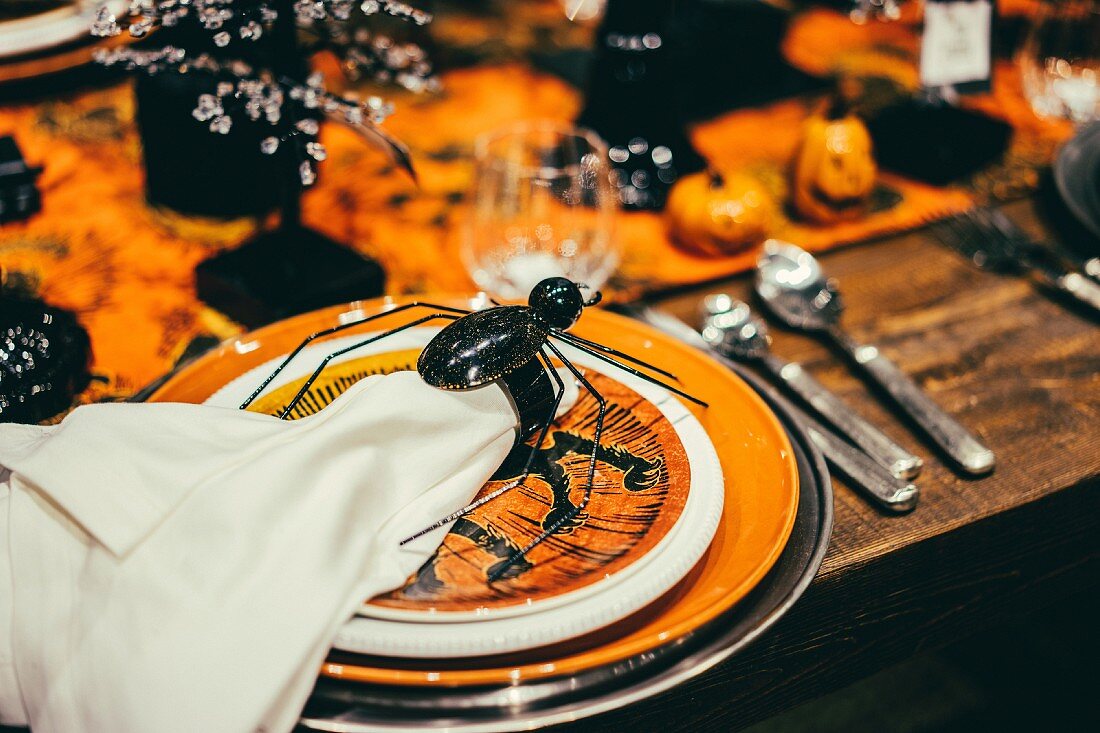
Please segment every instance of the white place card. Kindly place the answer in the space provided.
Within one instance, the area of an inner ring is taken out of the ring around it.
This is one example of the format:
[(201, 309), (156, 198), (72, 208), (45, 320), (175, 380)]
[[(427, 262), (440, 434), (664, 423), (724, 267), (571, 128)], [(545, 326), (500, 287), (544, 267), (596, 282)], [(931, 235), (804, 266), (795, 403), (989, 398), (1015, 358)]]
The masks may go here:
[(991, 44), (993, 9), (992, 0), (926, 0), (924, 12), (924, 24), (920, 61), (920, 78), (924, 88), (941, 88), (976, 82), (988, 82), (991, 76), (992, 60)]

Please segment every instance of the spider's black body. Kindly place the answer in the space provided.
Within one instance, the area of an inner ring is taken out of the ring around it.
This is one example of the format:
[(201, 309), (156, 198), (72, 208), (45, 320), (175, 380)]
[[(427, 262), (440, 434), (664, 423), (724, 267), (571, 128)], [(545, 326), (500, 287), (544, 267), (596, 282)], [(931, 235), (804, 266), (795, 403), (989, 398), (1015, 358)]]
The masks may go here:
[(498, 379), (538, 357), (549, 335), (554, 331), (565, 331), (578, 320), (584, 307), (591, 304), (585, 302), (577, 285), (565, 278), (549, 278), (539, 283), (531, 293), (528, 306), (508, 305), (471, 313), (446, 326), (425, 348), (418, 359), (417, 370), (426, 383), (436, 387), (455, 390), (475, 387)]
[[(412, 303), (357, 321), (346, 323), (308, 336), (240, 406), (246, 408), (302, 349), (312, 341), (396, 312), (418, 308), (431, 309), (432, 313), (329, 354), (321, 362), (280, 415), (286, 417), (332, 359), (399, 332), (433, 320), (451, 320), (426, 346), (417, 361), (417, 371), (427, 384), (446, 390), (466, 390), (498, 380), (505, 381), (520, 408), (523, 438), (537, 431), (538, 437), (519, 476), (508, 484), (404, 540), (403, 544), (455, 520), (509, 490), (524, 483), (552, 425), (565, 388), (550, 358), (558, 359), (599, 404), (582, 501), (551, 522), (535, 540), (516, 553), (510, 562), (499, 565), (489, 581), (504, 577), (510, 565), (555, 532), (571, 532), (584, 515), (591, 493), (607, 404), (606, 400), (553, 342), (563, 343), (705, 407), (704, 402), (623, 362), (630, 362), (675, 380), (672, 374), (618, 351), (567, 332), (579, 319), (584, 308), (600, 301), (599, 292), (586, 302), (578, 285), (563, 277), (544, 279), (533, 288), (527, 306), (500, 305), (477, 312), (424, 303)], [(554, 381), (549, 399), (539, 396), (547, 374)], [(525, 405), (541, 412), (535, 419), (523, 414)], [(517, 386), (528, 394), (518, 396)]]
[(460, 390), (482, 385), (500, 378), (535, 359), (546, 341), (548, 330), (547, 326), (534, 317), (532, 308), (524, 306), (499, 306), (486, 310), (472, 313), (451, 323), (429, 342), (422, 352), (417, 363), (417, 371), (426, 383), (443, 389)]

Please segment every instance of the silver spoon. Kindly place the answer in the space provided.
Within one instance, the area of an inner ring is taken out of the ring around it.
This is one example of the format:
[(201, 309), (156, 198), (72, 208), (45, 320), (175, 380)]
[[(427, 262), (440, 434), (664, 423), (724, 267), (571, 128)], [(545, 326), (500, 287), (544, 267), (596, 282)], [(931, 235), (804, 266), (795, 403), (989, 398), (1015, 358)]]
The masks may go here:
[(715, 294), (704, 299), (705, 318), (701, 335), (713, 349), (733, 360), (756, 362), (844, 433), (876, 462), (898, 478), (912, 478), (921, 472), (922, 460), (897, 444), (877, 428), (865, 420), (815, 379), (798, 363), (787, 361), (769, 352), (770, 341), (764, 322), (754, 318), (748, 305), (725, 294)]
[(796, 245), (769, 239), (757, 264), (756, 291), (772, 313), (789, 326), (821, 335), (850, 356), (854, 363), (890, 395), (962, 471), (975, 475), (987, 473), (993, 469), (995, 459), (992, 451), (930, 399), (902, 370), (880, 353), (876, 347), (857, 343), (840, 328), (838, 322), (843, 308), (835, 281), (826, 279), (818, 261)]
[[(793, 403), (785, 402), (792, 415), (833, 468), (846, 477), (852, 487), (862, 492), (875, 505), (893, 513), (912, 511), (919, 501), (919, 488), (906, 480), (896, 478), (864, 452), (833, 432), (829, 427), (819, 422)], [(630, 315), (694, 347), (711, 353), (714, 358), (735, 373), (740, 374), (744, 369), (704, 340), (701, 334), (674, 316), (648, 307), (631, 307), (626, 310)]]

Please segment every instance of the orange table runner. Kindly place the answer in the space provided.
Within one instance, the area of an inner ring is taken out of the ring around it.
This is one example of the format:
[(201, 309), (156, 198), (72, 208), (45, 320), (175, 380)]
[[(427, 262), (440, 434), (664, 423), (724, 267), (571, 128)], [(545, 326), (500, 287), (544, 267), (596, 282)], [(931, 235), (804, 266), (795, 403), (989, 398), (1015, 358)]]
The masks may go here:
[[(43, 211), (27, 222), (0, 226), (0, 265), (50, 302), (76, 311), (92, 337), (99, 380), (87, 398), (125, 396), (170, 368), (188, 343), (202, 335), (225, 338), (240, 328), (196, 300), (193, 266), (220, 248), (235, 246), (252, 234), (254, 222), (200, 223), (155, 211), (144, 203), (139, 142), (133, 121), (133, 98), (128, 83), (41, 103), (0, 107), (0, 134), (15, 134), (29, 162), (42, 165)], [(465, 213), (462, 199), (470, 184), (470, 148), (476, 135), (522, 117), (571, 120), (579, 110), (582, 93), (559, 79), (514, 59), (444, 73), (444, 94), (432, 97), (394, 96), (398, 111), (386, 127), (411, 147), (420, 179), (419, 189), (351, 131), (327, 124), (322, 137), (330, 152), (317, 185), (304, 198), (305, 223), (380, 260), (387, 272), (390, 293), (471, 289), (457, 254)], [(939, 189), (883, 173), (878, 183), (896, 203), (854, 222), (818, 227), (783, 219), (773, 233), (817, 250), (910, 228), (971, 206), (977, 197), (1018, 195), (1030, 190), (1070, 126), (1036, 119), (1023, 98), (1015, 65), (999, 63), (993, 93), (967, 103), (1010, 123), (1016, 131), (1004, 162), (963, 185)], [(914, 88), (917, 46), (913, 22), (856, 26), (835, 11), (813, 10), (794, 18), (783, 48), (791, 63), (811, 73), (885, 77), (902, 89)], [(735, 111), (694, 126), (691, 133), (698, 150), (720, 171), (744, 170), (758, 176), (781, 201), (786, 199), (786, 172), (803, 120), (817, 100), (795, 98), (755, 109)], [(620, 216), (618, 231), (626, 255), (614, 286), (629, 294), (703, 282), (727, 276), (751, 266), (755, 253), (707, 260), (685, 254), (670, 245), (661, 215), (639, 213)]]

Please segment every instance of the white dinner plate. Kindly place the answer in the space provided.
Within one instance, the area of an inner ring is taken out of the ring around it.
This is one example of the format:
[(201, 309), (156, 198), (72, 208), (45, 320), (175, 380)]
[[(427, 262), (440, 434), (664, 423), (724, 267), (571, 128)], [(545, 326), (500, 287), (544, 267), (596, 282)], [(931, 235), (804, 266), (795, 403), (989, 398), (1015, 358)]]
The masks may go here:
[(91, 39), (91, 26), (98, 7), (106, 4), (116, 15), (125, 11), (126, 0), (78, 0), (61, 7), (38, 14), (0, 22), (0, 58), (33, 53), (83, 38)]
[[(685, 451), (689, 466), (690, 486), (681, 515), (662, 539), (648, 553), (621, 569), (577, 590), (523, 604), (467, 612), (396, 609), (364, 603), (360, 616), (346, 623), (334, 642), (335, 648), (360, 653), (412, 658), (448, 658), (506, 653), (542, 646), (589, 633), (625, 617), (651, 603), (680, 581), (704, 554), (713, 537), (721, 515), (725, 493), (721, 468), (712, 444), (703, 427), (690, 411), (663, 389), (597, 361), (576, 350), (562, 346), (569, 359), (587, 371), (596, 371), (625, 385), (654, 405), (672, 426)], [(271, 392), (310, 373), (324, 355), (367, 337), (369, 333), (327, 341), (304, 350), (268, 388)], [(232, 380), (208, 399), (207, 404), (237, 407), (282, 360), (279, 356)], [(394, 335), (382, 342), (333, 360), (333, 365), (372, 354), (421, 347), (440, 329), (422, 328)]]

